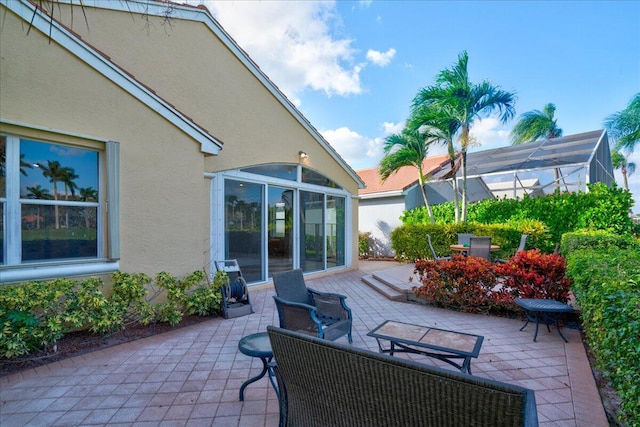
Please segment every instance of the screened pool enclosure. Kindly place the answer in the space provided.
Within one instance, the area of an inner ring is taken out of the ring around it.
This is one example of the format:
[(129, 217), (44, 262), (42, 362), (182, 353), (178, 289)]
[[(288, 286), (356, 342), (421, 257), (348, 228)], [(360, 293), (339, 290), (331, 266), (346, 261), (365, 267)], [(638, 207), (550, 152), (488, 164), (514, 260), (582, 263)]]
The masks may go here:
[[(467, 153), (467, 179), (468, 201), (472, 202), (489, 198), (521, 198), (526, 195), (533, 197), (551, 193), (557, 190), (564, 192), (588, 191), (587, 184), (601, 182), (608, 186), (615, 182), (609, 145), (606, 130), (597, 130), (563, 137), (489, 150)], [(433, 173), (431, 181), (427, 185), (427, 193), (431, 202), (435, 204), (453, 200), (453, 188), (451, 180), (441, 180), (450, 170), (448, 166)], [(456, 178), (461, 186), (461, 171), (458, 170)]]

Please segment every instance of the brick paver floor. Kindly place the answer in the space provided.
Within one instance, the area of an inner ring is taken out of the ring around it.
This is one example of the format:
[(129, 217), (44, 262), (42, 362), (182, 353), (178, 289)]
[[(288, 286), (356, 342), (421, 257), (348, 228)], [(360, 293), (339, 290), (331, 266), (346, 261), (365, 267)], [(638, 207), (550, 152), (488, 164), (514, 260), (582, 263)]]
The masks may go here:
[[(128, 426), (278, 426), (277, 398), (266, 377), (247, 386), (243, 403), (238, 400), (239, 388), (246, 379), (259, 373), (263, 363), (238, 352), (237, 345), (242, 336), (265, 330), (267, 325), (277, 325), (278, 321), (273, 298), (273, 286), (264, 286), (249, 288), (254, 314), (232, 319), (217, 318), (195, 325), (0, 378), (0, 426), (80, 426), (93, 425)], [(473, 375), (517, 384), (535, 390), (540, 426), (608, 426), (604, 411), (578, 330), (563, 330), (570, 343), (564, 343), (556, 331), (548, 332), (541, 327), (537, 342), (532, 342), (532, 325), (520, 332), (522, 320), (462, 313), (411, 303), (390, 301), (361, 282), (361, 277), (376, 269), (407, 276), (410, 269), (391, 262), (361, 262), (360, 270), (331, 274), (315, 279), (307, 279), (307, 284), (314, 289), (344, 293), (354, 314), (353, 346), (378, 351), (376, 340), (365, 335), (384, 320), (389, 319), (481, 335), (485, 337), (479, 358), (472, 361)], [(445, 363), (418, 355), (402, 354), (398, 356), (453, 369)]]

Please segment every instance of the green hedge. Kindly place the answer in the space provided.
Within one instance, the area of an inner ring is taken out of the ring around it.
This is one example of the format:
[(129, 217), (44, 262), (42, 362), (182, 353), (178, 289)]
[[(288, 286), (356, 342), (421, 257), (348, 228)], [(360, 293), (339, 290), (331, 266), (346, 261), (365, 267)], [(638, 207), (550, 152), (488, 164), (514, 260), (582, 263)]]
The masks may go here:
[(545, 252), (550, 252), (554, 249), (549, 243), (549, 236), (547, 228), (540, 221), (530, 220), (523, 220), (519, 221), (512, 221), (506, 224), (485, 224), (470, 222), (466, 223), (434, 224), (405, 224), (391, 231), (391, 241), (398, 260), (412, 262), (418, 259), (425, 259), (432, 258), (428, 245), (426, 234), (430, 235), (435, 251), (440, 256), (451, 255), (450, 245), (457, 243), (457, 233), (472, 233), (479, 236), (492, 236), (492, 243), (500, 246), (500, 250), (492, 254), (497, 258), (508, 258), (514, 254), (519, 245), (522, 234), (528, 234), (526, 249), (538, 248)]
[[(596, 366), (612, 383), (621, 399), (621, 416), (629, 425), (640, 426), (640, 366), (637, 359), (640, 352), (640, 250), (637, 244), (626, 238), (610, 234), (576, 234), (563, 237), (562, 252), (567, 252), (567, 275), (573, 282), (572, 289), (580, 306), (583, 325), (587, 340), (596, 360)], [(613, 242), (620, 242), (622, 247), (616, 246)]]
[[(526, 196), (522, 199), (490, 199), (468, 204), (467, 221), (488, 224), (506, 223), (526, 219), (538, 220), (548, 228), (552, 244), (559, 242), (563, 234), (579, 229), (604, 230), (621, 235), (637, 233), (639, 228), (634, 225), (629, 215), (634, 202), (630, 192), (614, 185), (610, 188), (601, 183), (588, 185), (589, 192), (557, 193), (533, 198)], [(454, 223), (454, 206), (452, 202), (433, 206), (434, 215), (437, 223)], [(404, 224), (428, 223), (429, 219), (425, 208), (421, 207), (404, 213), (402, 220)]]
[[(131, 323), (165, 322), (175, 326), (185, 314), (207, 316), (219, 312), (221, 300), (220, 286), (227, 280), (226, 272), (218, 272), (211, 284), (204, 271), (196, 271), (179, 280), (167, 273), (158, 273), (153, 280), (145, 274), (113, 273), (111, 291), (108, 296), (103, 294), (104, 284), (101, 279), (93, 277), (77, 281), (64, 278), (47, 281), (36, 281), (0, 286), (0, 358), (10, 358), (56, 347), (56, 342), (67, 333), (76, 330), (85, 329), (97, 334), (105, 334), (124, 329)], [(158, 298), (164, 300), (160, 303), (153, 303)]]

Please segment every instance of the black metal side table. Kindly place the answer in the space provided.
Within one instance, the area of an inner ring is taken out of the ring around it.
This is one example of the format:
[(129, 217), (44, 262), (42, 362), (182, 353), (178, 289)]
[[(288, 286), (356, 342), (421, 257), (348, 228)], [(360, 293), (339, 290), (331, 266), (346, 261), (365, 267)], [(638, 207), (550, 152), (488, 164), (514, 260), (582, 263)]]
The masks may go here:
[(261, 332), (248, 335), (244, 337), (239, 341), (238, 346), (239, 351), (247, 356), (260, 358), (263, 363), (263, 369), (258, 375), (249, 379), (242, 384), (239, 393), (239, 400), (244, 401), (244, 389), (250, 384), (262, 378), (269, 372), (269, 379), (277, 394), (279, 392), (274, 381), (272, 373), (269, 364), (273, 358), (273, 354), (270, 341), (267, 332)]
[(533, 340), (535, 342), (537, 338), (539, 323), (546, 324), (549, 332), (550, 332), (549, 324), (554, 324), (559, 334), (565, 342), (568, 342), (562, 333), (558, 321), (562, 313), (569, 313), (573, 311), (572, 307), (558, 301), (547, 299), (527, 299), (515, 298), (514, 302), (525, 310), (527, 320), (524, 326), (519, 330), (521, 331), (527, 326), (530, 321), (535, 322), (536, 326), (535, 332)]

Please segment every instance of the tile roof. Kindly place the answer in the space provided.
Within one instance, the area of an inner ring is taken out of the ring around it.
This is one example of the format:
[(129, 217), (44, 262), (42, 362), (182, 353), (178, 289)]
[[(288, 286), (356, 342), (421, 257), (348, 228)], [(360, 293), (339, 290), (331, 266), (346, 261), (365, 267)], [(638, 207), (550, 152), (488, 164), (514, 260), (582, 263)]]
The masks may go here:
[[(366, 185), (366, 188), (359, 190), (358, 195), (364, 195), (396, 191), (403, 191), (416, 184), (418, 180), (416, 167), (407, 166), (401, 168), (395, 173), (388, 177), (386, 181), (382, 182), (379, 172), (377, 167), (355, 171)], [(423, 163), (423, 171), (428, 175), (448, 163), (448, 155), (435, 156), (426, 158)]]

